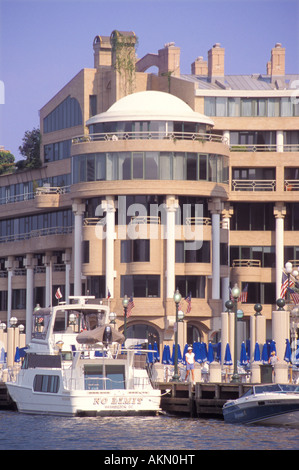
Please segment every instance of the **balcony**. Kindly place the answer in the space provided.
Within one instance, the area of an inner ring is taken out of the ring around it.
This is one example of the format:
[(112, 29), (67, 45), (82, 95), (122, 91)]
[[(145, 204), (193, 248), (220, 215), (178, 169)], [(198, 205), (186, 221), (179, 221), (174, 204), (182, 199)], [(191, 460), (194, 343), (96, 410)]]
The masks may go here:
[(284, 181), (284, 190), (287, 191), (299, 191), (299, 180), (295, 180), (289, 179)]
[(250, 192), (259, 191), (276, 191), (276, 180), (239, 180), (235, 179), (233, 180), (232, 181), (232, 191), (252, 191)]
[(174, 141), (179, 140), (185, 140), (203, 142), (216, 142), (220, 143), (227, 144), (227, 138), (222, 135), (211, 134), (207, 133), (178, 132), (167, 133), (164, 131), (152, 131), (130, 132), (122, 132), (104, 133), (97, 133), (85, 135), (78, 136), (72, 139), (72, 144), (85, 143), (87, 142), (102, 141), (135, 140), (170, 140)]
[(45, 186), (37, 188), (35, 194), (36, 208), (48, 208), (59, 207), (60, 199), (60, 195), (64, 194), (70, 191), (70, 186), (58, 187), (51, 187), (45, 184)]

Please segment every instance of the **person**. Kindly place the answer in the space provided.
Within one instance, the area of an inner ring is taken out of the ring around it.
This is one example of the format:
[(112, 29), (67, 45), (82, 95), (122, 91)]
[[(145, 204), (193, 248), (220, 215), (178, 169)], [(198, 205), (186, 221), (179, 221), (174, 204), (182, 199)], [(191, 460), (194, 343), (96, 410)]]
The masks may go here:
[(278, 361), (279, 360), (277, 356), (275, 351), (272, 351), (270, 355), (269, 361), (269, 365), (270, 363), (272, 367), (272, 382), (274, 379), (275, 374), (274, 367), (275, 365)]
[(191, 346), (189, 346), (186, 355), (185, 353), (186, 367), (186, 372), (185, 381), (187, 381), (190, 372), (191, 370), (191, 374), (193, 383), (195, 383), (194, 376), (195, 357), (195, 355)]

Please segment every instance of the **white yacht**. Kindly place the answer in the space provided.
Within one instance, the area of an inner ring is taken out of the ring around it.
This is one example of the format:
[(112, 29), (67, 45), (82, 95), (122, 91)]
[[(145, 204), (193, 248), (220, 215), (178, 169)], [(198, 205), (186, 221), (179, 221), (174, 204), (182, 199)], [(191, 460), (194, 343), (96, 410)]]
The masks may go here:
[(254, 386), (241, 397), (235, 400), (230, 400), (225, 403), (223, 407), (223, 416), (225, 421), (229, 423), (242, 424), (282, 425), (286, 426), (299, 427), (299, 385), (291, 384), (263, 384)]
[(92, 303), (92, 297), (71, 297), (73, 303), (55, 306), (51, 308), (36, 308), (33, 313), (33, 327), (32, 338), (27, 350), (21, 369), (14, 379), (7, 382), (8, 392), (15, 403), (19, 412), (38, 414), (51, 414), (67, 416), (76, 416), (155, 414), (160, 411), (161, 392), (153, 387), (150, 379), (146, 362), (147, 351), (138, 349), (123, 349), (124, 336), (108, 322), (109, 312), (108, 306)]

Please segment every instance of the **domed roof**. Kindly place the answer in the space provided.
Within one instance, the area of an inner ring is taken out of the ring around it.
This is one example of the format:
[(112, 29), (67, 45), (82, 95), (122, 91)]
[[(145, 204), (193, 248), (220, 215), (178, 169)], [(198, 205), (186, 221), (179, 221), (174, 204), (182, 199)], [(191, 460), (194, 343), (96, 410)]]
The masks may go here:
[(179, 98), (168, 93), (157, 91), (144, 91), (128, 95), (114, 103), (107, 111), (92, 117), (86, 123), (87, 126), (101, 122), (138, 121), (151, 120), (195, 122), (207, 124), (213, 126), (213, 122), (209, 117), (193, 111), (192, 108)]

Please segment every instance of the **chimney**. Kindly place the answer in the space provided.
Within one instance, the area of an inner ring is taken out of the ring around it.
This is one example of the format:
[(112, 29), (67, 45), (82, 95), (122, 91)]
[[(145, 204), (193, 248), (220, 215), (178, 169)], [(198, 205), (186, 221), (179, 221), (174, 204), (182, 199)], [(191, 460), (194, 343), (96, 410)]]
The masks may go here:
[(171, 42), (164, 45), (164, 48), (158, 51), (159, 69), (159, 75), (168, 75), (170, 72), (172, 76), (180, 76), (180, 48), (175, 46), (175, 42)]
[(209, 78), (225, 77), (224, 76), (224, 57), (225, 49), (221, 47), (219, 43), (216, 43), (208, 52), (208, 74)]
[(267, 64), (267, 74), (273, 76), (284, 76), (285, 74), (285, 48), (282, 47), (281, 43), (276, 43), (275, 47), (271, 50), (271, 59)]
[(191, 73), (194, 75), (200, 75), (207, 76), (208, 74), (208, 66), (207, 61), (204, 61), (202, 56), (200, 56), (195, 59), (195, 60), (191, 65)]
[(100, 36), (96, 36), (94, 39), (93, 43), (94, 55), (94, 68), (98, 68), (100, 66), (111, 66), (111, 50), (110, 37)]

